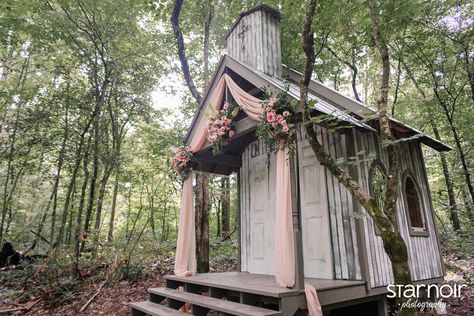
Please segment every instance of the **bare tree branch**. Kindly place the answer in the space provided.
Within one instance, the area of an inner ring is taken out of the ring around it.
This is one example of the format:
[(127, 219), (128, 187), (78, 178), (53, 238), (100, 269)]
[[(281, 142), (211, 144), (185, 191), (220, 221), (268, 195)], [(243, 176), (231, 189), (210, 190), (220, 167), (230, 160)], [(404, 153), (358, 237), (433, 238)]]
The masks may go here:
[(178, 47), (178, 53), (182, 71), (184, 78), (189, 89), (194, 98), (199, 105), (202, 99), (201, 95), (197, 89), (192, 76), (189, 69), (189, 65), (187, 59), (185, 51), (184, 41), (179, 25), (179, 17), (182, 6), (184, 0), (175, 0), (173, 11), (171, 19), (171, 24), (177, 41)]

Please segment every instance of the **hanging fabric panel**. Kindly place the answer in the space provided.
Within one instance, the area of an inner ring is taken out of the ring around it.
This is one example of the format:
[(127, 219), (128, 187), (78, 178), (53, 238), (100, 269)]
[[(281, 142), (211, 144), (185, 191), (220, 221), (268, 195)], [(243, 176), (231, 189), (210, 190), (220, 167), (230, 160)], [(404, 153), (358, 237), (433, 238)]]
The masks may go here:
[[(280, 286), (290, 288), (295, 285), (295, 269), (294, 240), (292, 222), (291, 185), (290, 169), (287, 149), (280, 149), (277, 154), (276, 198), (275, 221), (276, 281)], [(227, 74), (223, 74), (210, 97), (207, 112), (202, 113), (201, 119), (193, 134), (189, 145), (190, 151), (194, 153), (200, 150), (206, 144), (208, 120), (207, 116), (218, 112), (224, 96), (226, 86), (236, 102), (251, 119), (258, 121), (264, 112), (262, 107), (261, 100), (249, 94), (239, 87)], [(174, 271), (177, 276), (189, 276), (196, 273), (195, 243), (195, 225), (193, 201), (192, 175), (184, 181), (181, 204), (177, 245)], [(322, 316), (321, 307), (314, 287), (305, 283), (305, 292), (310, 316)]]

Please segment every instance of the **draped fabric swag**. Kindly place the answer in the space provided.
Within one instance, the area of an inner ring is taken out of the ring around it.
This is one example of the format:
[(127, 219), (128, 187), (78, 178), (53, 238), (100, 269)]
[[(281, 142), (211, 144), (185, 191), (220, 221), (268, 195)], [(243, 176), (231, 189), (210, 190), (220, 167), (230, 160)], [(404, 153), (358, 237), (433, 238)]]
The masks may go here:
[[(294, 242), (292, 224), (291, 187), (290, 169), (287, 149), (280, 149), (277, 154), (276, 199), (275, 222), (276, 279), (277, 283), (281, 286), (290, 288), (294, 286), (295, 281)], [(189, 276), (196, 273), (195, 243), (195, 223), (193, 201), (192, 174), (184, 181), (181, 203), (177, 245), (174, 271), (175, 275), (184, 276)], [(223, 74), (209, 99), (209, 107), (211, 112), (217, 113), (222, 102), (226, 85), (236, 102), (251, 119), (259, 121), (263, 111), (261, 100), (247, 93), (238, 86), (227, 74)], [(206, 142), (208, 120), (203, 116), (195, 130), (189, 145), (190, 151), (194, 153), (200, 150)], [(305, 283), (305, 291), (308, 302), (308, 308), (311, 316), (322, 315), (315, 288)]]

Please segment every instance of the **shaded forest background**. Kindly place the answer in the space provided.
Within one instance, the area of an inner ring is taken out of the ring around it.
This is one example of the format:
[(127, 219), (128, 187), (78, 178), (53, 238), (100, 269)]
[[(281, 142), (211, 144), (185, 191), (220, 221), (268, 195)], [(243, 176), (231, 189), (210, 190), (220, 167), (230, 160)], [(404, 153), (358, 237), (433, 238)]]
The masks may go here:
[[(19, 303), (47, 296), (47, 307), (59, 306), (78, 298), (83, 283), (133, 281), (167, 273), (171, 269), (176, 238), (181, 182), (170, 169), (170, 148), (180, 144), (197, 105), (185, 86), (171, 22), (174, 1), (46, 1), (4, 0), (0, 5), (0, 242), (11, 241), (15, 247), (29, 255), (46, 255), (37, 264), (1, 277), (0, 291)], [(449, 277), (470, 280), (473, 249), (474, 192), (472, 175), (474, 162), (474, 5), (468, 1), (394, 1), (382, 2), (383, 32), (391, 53), (390, 112), (394, 117), (450, 145), (454, 150), (445, 154), (424, 147), (430, 187)], [(380, 64), (371, 34), (370, 9), (367, 1), (320, 0), (315, 21), (316, 79), (374, 108)], [(204, 7), (200, 1), (184, 1), (179, 21), (191, 73), (199, 92), (204, 91), (208, 79), (224, 50), (222, 38), (239, 13), (263, 2), (212, 0)], [(235, 177), (209, 177), (210, 269), (235, 269), (237, 262), (237, 201)], [(305, 1), (263, 1), (283, 12), (283, 64), (302, 70), (304, 58), (299, 41)], [(23, 283), (14, 287), (4, 285), (23, 277)], [(181, 101), (171, 104), (163, 92)], [(48, 276), (39, 280), (31, 276)]]

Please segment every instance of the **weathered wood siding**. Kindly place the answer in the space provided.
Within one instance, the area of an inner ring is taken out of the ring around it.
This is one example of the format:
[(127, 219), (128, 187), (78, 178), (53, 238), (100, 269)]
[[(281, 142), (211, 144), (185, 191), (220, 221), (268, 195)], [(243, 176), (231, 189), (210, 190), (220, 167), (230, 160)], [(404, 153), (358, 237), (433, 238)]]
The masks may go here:
[[(273, 224), (274, 220), (274, 177), (275, 171), (272, 163), (269, 174), (265, 164), (266, 154), (261, 143), (257, 141), (249, 145), (242, 154), (242, 167), (240, 172), (241, 200), (241, 270), (257, 273), (274, 274), (274, 228)], [(359, 254), (353, 199), (349, 193), (337, 180), (324, 170), (321, 174), (326, 178), (318, 182), (325, 186), (325, 193), (327, 197), (327, 204), (325, 212), (329, 213), (330, 236), (331, 250), (329, 264), (333, 265), (333, 278), (357, 280), (362, 278)], [(318, 127), (318, 133), (325, 148), (336, 158), (344, 158), (348, 157), (347, 142), (347, 135), (329, 132), (324, 128)], [(304, 131), (299, 127), (298, 132), (298, 146), (306, 146)], [(304, 187), (306, 182), (300, 180), (300, 191), (311, 191)], [(302, 153), (305, 148), (299, 148), (298, 153)], [(308, 155), (313, 155), (311, 151), (305, 150)], [(300, 166), (299, 171), (300, 178), (302, 170)], [(308, 185), (315, 185), (312, 180)], [(262, 198), (267, 203), (262, 203)]]
[(227, 51), (230, 56), (249, 65), (254, 68), (271, 76), (281, 77), (282, 68), (281, 59), (281, 36), (279, 20), (266, 11), (260, 10), (243, 17), (241, 19), (227, 38)]
[[(414, 280), (424, 280), (443, 276), (443, 272), (437, 238), (424, 166), (423, 157), (419, 141), (414, 140), (400, 143), (401, 170), (400, 179), (400, 194), (397, 204), (398, 224), (402, 235), (408, 247), (410, 269)], [(367, 257), (371, 288), (384, 286), (393, 282), (393, 277), (390, 261), (384, 250), (381, 237), (376, 234), (372, 219), (367, 214), (364, 218), (364, 226), (367, 251)], [(410, 236), (409, 225), (407, 221), (407, 211), (405, 203), (405, 195), (402, 185), (403, 181), (402, 176), (407, 170), (411, 172), (419, 186), (427, 228), (429, 236)], [(369, 172), (374, 156), (387, 167), (388, 163), (386, 151), (381, 149), (377, 136), (373, 133), (354, 131), (354, 144), (361, 160), (358, 171), (363, 186), (368, 190), (369, 186), (368, 182)]]
[[(325, 170), (328, 204), (330, 218), (332, 251), (333, 253), (334, 279), (347, 279), (356, 280), (361, 279), (361, 271), (358, 245), (356, 229), (356, 219), (354, 216), (354, 207), (352, 197), (345, 187), (338, 182), (338, 180)], [(348, 156), (348, 145), (346, 135), (337, 133), (329, 133), (327, 129), (317, 126), (317, 133), (324, 148), (330, 153), (333, 158), (340, 159), (346, 159)], [(305, 137), (304, 129), (299, 125), (298, 141), (302, 142)]]

